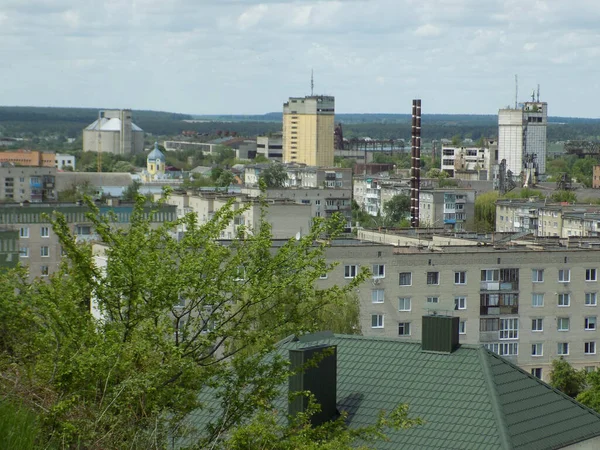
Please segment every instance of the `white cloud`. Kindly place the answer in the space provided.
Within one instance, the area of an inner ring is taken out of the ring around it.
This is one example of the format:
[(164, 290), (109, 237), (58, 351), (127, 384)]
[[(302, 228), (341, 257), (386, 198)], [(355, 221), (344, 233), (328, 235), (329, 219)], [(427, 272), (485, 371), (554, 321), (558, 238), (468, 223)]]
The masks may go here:
[(523, 45), (523, 49), (528, 52), (534, 51), (537, 47), (537, 43), (533, 42), (528, 42)]
[(419, 37), (436, 37), (440, 35), (442, 30), (438, 27), (434, 25), (428, 23), (419, 27), (416, 29), (414, 34)]

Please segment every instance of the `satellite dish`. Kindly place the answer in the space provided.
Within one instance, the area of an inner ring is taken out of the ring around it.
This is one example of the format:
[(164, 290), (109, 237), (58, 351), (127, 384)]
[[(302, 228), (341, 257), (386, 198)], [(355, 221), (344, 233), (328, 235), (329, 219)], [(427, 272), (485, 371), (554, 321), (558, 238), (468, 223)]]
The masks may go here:
[(299, 232), (297, 232), (295, 236), (295, 238), (298, 242), (299, 241), (301, 237), (301, 233)]

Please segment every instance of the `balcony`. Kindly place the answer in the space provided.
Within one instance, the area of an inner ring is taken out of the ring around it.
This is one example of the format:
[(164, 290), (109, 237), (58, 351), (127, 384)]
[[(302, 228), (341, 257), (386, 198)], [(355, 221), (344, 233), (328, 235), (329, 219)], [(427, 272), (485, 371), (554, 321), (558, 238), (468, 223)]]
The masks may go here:
[(494, 281), (490, 282), (486, 281), (482, 281), (480, 284), (480, 291), (518, 291), (518, 281), (509, 282), (501, 281)]
[(480, 315), (483, 316), (509, 315), (514, 314), (518, 314), (518, 305), (501, 306), (499, 305), (497, 306), (480, 306)]

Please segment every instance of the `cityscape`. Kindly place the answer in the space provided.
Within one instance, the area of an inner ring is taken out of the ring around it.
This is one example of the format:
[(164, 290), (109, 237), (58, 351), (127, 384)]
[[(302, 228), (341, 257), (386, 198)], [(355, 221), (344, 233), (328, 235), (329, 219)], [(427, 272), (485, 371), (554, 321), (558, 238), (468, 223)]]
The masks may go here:
[[(173, 3), (177, 15), (151, 2), (125, 7), (119, 16), (115, 5), (103, 5), (95, 22), (86, 6), (38, 5), (35, 13), (68, 27), (56, 44), (72, 51), (72, 93), (57, 79), (64, 98), (40, 91), (30, 73), (16, 78), (30, 63), (16, 58), (0, 108), (0, 448), (38, 449), (410, 449), (600, 449), (600, 367), (598, 295), (600, 288), (600, 119), (593, 118), (597, 84), (578, 94), (566, 84), (590, 82), (587, 65), (570, 73), (564, 66), (596, 54), (574, 35), (593, 36), (582, 15), (599, 16), (600, 9), (587, 3), (575, 15), (548, 1), (525, 7), (509, 0), (501, 8), (460, 1), (387, 2), (339, 1), (210, 2), (197, 7), (219, 23), (191, 26), (196, 6), (182, 0)], [(365, 21), (379, 20), (381, 36), (396, 37), (388, 28), (398, 14), (414, 13), (414, 22), (397, 32), (406, 40), (406, 70), (395, 62), (384, 72), (380, 58), (392, 59), (390, 45), (371, 41), (373, 23), (352, 31), (363, 5)], [(111, 60), (97, 41), (85, 62), (76, 47), (105, 29), (107, 47), (119, 35), (141, 53), (137, 61), (129, 48), (110, 53), (132, 61), (130, 70), (115, 60), (122, 74), (97, 69)], [(203, 103), (185, 67), (199, 69), (186, 47), (203, 41), (203, 32), (225, 32), (225, 21), (236, 29), (223, 36), (222, 60), (202, 46), (206, 65), (199, 72)], [(0, 6), (0, 21), (9, 37), (20, 26), (31, 30), (30, 6)], [(553, 34), (523, 32), (523, 12), (568, 33), (553, 57), (544, 40), (555, 43)], [(474, 70), (452, 86), (447, 50), (463, 65), (462, 42)], [(147, 45), (156, 45), (155, 73), (133, 79), (129, 71), (146, 58)], [(475, 80), (485, 51), (505, 65), (484, 82)], [(42, 66), (50, 83), (62, 69), (54, 48)], [(165, 21), (152, 37), (124, 17), (145, 18), (156, 27), (159, 14)], [(298, 51), (296, 68), (284, 68), (279, 58), (284, 50)], [(437, 79), (425, 70), (432, 55), (439, 55)], [(267, 77), (258, 67), (270, 62), (279, 75)], [(306, 51), (292, 40), (298, 35), (309, 40)], [(40, 35), (50, 36), (55, 25), (45, 25)], [(458, 30), (468, 22), (473, 38)], [(488, 17), (489, 27), (471, 21)], [(356, 62), (365, 61), (363, 79)]]

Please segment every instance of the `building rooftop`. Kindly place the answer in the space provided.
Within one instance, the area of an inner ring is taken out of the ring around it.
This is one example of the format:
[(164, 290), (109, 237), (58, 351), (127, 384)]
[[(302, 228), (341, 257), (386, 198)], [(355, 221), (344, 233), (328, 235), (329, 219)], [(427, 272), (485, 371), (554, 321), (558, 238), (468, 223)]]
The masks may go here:
[[(94, 122), (86, 127), (85, 130), (92, 131), (121, 131), (121, 120), (117, 118), (108, 118), (104, 117), (96, 120)], [(143, 130), (138, 126), (134, 123), (132, 123), (132, 131), (142, 132)]]
[[(372, 444), (375, 449), (417, 448), (426, 450), (443, 449), (556, 449), (600, 436), (600, 415), (546, 384), (497, 355), (481, 347), (464, 345), (449, 354), (423, 352), (420, 343), (390, 339), (342, 335), (321, 334), (313, 336), (289, 337), (280, 344), (278, 352), (285, 357), (290, 350), (322, 345), (337, 345), (337, 410), (347, 412), (350, 427), (374, 425), (381, 410), (390, 412), (401, 404), (409, 404), (409, 416), (423, 418), (424, 424), (405, 430), (391, 430), (386, 433), (389, 439), (377, 441)], [(219, 413), (218, 403), (202, 396), (207, 408), (194, 412), (190, 420), (197, 426), (205, 425)], [(287, 389), (282, 385), (281, 393), (274, 406), (278, 411), (287, 411)]]

